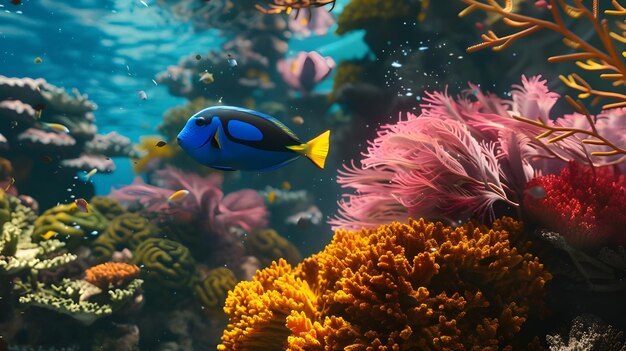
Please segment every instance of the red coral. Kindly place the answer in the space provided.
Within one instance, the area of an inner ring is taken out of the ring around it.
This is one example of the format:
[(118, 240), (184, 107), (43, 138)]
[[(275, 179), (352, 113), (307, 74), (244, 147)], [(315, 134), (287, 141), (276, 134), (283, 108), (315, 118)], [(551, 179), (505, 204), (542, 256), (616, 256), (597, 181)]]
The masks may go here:
[(558, 175), (553, 174), (534, 178), (527, 185), (527, 189), (542, 187), (546, 195), (538, 199), (531, 190), (525, 193), (524, 204), (527, 212), (531, 218), (547, 229), (555, 231), (564, 236), (571, 245), (578, 247), (598, 247), (609, 243), (626, 244), (626, 237), (623, 232), (626, 225), (626, 179), (611, 167), (602, 167), (593, 169), (571, 161), (568, 166)]

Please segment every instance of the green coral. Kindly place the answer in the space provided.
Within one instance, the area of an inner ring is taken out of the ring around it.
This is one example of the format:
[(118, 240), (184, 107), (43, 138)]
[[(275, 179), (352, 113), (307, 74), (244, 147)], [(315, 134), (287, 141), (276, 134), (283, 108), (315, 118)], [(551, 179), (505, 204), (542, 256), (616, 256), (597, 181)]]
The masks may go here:
[(94, 196), (89, 203), (91, 207), (97, 210), (105, 217), (109, 220), (113, 220), (114, 218), (119, 216), (127, 212), (125, 208), (120, 204), (118, 200), (109, 197), (101, 196)]
[(51, 269), (70, 262), (77, 258), (75, 255), (66, 253), (61, 255), (54, 256), (54, 253), (61, 249), (65, 245), (63, 242), (54, 239), (38, 243), (32, 243), (33, 226), (36, 216), (32, 209), (22, 205), (19, 199), (4, 195), (0, 201), (3, 205), (8, 204), (8, 207), (4, 208), (10, 214), (10, 218), (2, 226), (2, 230), (0, 234), (0, 274), (14, 274), (26, 269), (36, 270)]
[(0, 195), (0, 226), (4, 225), (3, 224), (11, 219), (11, 209), (8, 197), (3, 194), (4, 195)]
[(18, 283), (16, 289), (27, 292), (18, 299), (20, 303), (44, 308), (68, 315), (88, 325), (100, 318), (108, 316), (132, 300), (139, 294), (142, 280), (136, 278), (124, 287), (103, 291), (99, 288), (83, 280), (77, 280), (63, 279), (59, 285), (52, 285), (45, 287), (42, 283), (30, 284)]
[(274, 261), (278, 261), (281, 257), (294, 266), (302, 260), (302, 257), (298, 250), (293, 244), (283, 237), (278, 234), (274, 229), (265, 229), (244, 237), (244, 245), (247, 255), (256, 257), (260, 262), (262, 267), (268, 267)]
[(420, 9), (419, 6), (412, 6), (405, 0), (351, 0), (345, 7), (337, 19), (338, 28), (337, 29), (337, 34), (343, 34), (352, 30), (362, 29), (366, 29), (379, 26), (383, 23), (388, 22), (404, 20), (416, 20)]
[(153, 292), (164, 291), (173, 293), (177, 290), (186, 290), (191, 287), (194, 282), (195, 277), (195, 262), (188, 248), (181, 244), (172, 240), (152, 238), (146, 240), (138, 246), (133, 253), (133, 257), (131, 263), (141, 267), (141, 276), (146, 282), (146, 291)]
[(109, 256), (115, 251), (120, 251), (126, 248), (133, 250), (147, 239), (158, 235), (159, 229), (145, 218), (135, 213), (126, 213), (114, 218), (106, 229), (93, 243), (93, 250), (96, 255), (101, 256)]
[(233, 272), (227, 268), (221, 267), (209, 271), (207, 277), (202, 281), (197, 283), (194, 289), (196, 297), (203, 307), (210, 311), (222, 310), (229, 290), (233, 289), (238, 282), (238, 281)]
[(166, 111), (163, 118), (163, 122), (156, 129), (170, 141), (175, 141), (178, 134), (182, 128), (183, 128), (190, 117), (199, 111), (209, 106), (216, 105), (218, 102), (200, 97), (190, 101), (190, 102), (185, 105), (172, 108)]
[(50, 231), (58, 233), (57, 238), (66, 242), (68, 247), (73, 248), (83, 243), (85, 239), (92, 238), (106, 229), (109, 221), (95, 208), (90, 207), (87, 213), (82, 211), (73, 203), (69, 204), (58, 205), (45, 211), (34, 223), (33, 240), (37, 241), (44, 240), (42, 236)]

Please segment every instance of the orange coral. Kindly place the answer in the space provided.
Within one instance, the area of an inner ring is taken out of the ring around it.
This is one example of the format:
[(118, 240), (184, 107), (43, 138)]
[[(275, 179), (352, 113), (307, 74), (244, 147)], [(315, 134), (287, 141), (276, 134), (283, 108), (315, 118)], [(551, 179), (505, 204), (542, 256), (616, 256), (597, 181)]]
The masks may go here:
[(230, 315), (230, 323), (223, 335), (219, 350), (391, 350), (414, 349), (424, 350), (463, 349), (477, 347), (502, 348), (513, 343), (514, 337), (533, 310), (541, 305), (544, 283), (552, 278), (537, 258), (525, 251), (525, 246), (513, 247), (509, 241), (509, 234), (520, 235), (521, 224), (510, 219), (496, 220), (492, 229), (472, 224), (454, 228), (421, 220), (411, 220), (406, 224), (395, 223), (370, 230), (352, 231), (337, 231), (333, 240), (322, 252), (307, 259), (294, 269), (283, 260), (257, 273), (253, 281), (239, 283), (226, 300), (225, 312)]
[(139, 276), (140, 270), (138, 266), (125, 263), (108, 262), (109, 263), (100, 264), (90, 268), (85, 271), (85, 280), (90, 283), (102, 289), (108, 289), (112, 287), (118, 287), (123, 286)]

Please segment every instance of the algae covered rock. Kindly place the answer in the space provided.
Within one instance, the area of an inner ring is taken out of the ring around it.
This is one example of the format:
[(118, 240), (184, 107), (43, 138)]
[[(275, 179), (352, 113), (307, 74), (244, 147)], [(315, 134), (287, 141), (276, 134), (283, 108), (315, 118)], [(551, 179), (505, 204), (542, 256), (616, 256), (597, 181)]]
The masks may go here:
[(92, 207), (89, 208), (88, 212), (82, 212), (74, 203), (68, 204), (58, 205), (44, 212), (34, 223), (33, 240), (36, 241), (44, 240), (44, 236), (50, 231), (56, 233), (55, 238), (66, 242), (68, 247), (72, 248), (77, 246), (89, 239), (94, 238), (101, 233), (107, 228), (108, 221), (99, 211)]
[(234, 288), (238, 281), (233, 272), (229, 269), (221, 266), (220, 268), (212, 269), (203, 280), (195, 285), (194, 290), (196, 297), (203, 307), (210, 311), (221, 311), (229, 291)]
[(285, 259), (288, 263), (295, 265), (302, 260), (301, 254), (295, 246), (285, 238), (281, 236), (273, 229), (264, 229), (247, 236), (244, 239), (244, 245), (247, 255), (256, 257), (261, 263), (261, 267), (268, 267), (273, 261), (277, 261), (281, 258)]
[[(172, 240), (164, 239), (151, 238), (146, 240), (137, 247), (130, 263), (137, 265), (141, 268), (141, 276), (145, 281), (146, 292), (150, 293), (154, 296), (161, 292), (162, 298), (164, 293), (171, 294), (175, 294), (179, 291), (184, 291), (189, 289), (195, 281), (195, 262), (188, 248), (181, 244)], [(166, 298), (173, 297), (168, 295)]]
[(115, 251), (120, 251), (127, 247), (132, 251), (140, 244), (147, 239), (158, 235), (159, 229), (145, 218), (135, 213), (125, 213), (113, 219), (109, 224), (105, 231), (94, 241), (93, 246), (94, 253), (99, 256), (109, 256)]

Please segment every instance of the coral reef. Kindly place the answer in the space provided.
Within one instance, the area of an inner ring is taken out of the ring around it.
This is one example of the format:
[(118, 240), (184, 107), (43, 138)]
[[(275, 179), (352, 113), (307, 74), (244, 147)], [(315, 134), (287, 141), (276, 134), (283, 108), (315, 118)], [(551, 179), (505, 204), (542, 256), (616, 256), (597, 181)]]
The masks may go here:
[(94, 208), (110, 221), (119, 216), (127, 212), (126, 211), (117, 200), (106, 196), (94, 196), (89, 202), (91, 208)]
[(73, 248), (86, 242), (85, 240), (93, 240), (105, 230), (109, 223), (107, 219), (95, 209), (91, 207), (86, 213), (80, 210), (74, 203), (55, 206), (47, 210), (36, 219), (34, 224), (35, 228), (32, 235), (34, 241), (40, 241), (45, 240), (46, 233), (53, 232), (55, 237), (60, 240), (66, 242), (69, 248)]
[(90, 268), (85, 271), (85, 280), (101, 289), (105, 290), (127, 285), (131, 281), (139, 276), (140, 270), (137, 266), (124, 263), (107, 262), (107, 263), (100, 264)]
[(571, 328), (568, 334), (564, 337), (560, 335), (548, 335), (546, 338), (549, 345), (549, 350), (554, 351), (573, 351), (578, 350), (601, 351), (622, 351), (626, 350), (626, 344), (623, 333), (610, 326), (605, 325), (596, 317), (589, 315), (584, 315), (576, 318), (572, 321)]
[(509, 238), (519, 236), (522, 228), (520, 223), (505, 218), (494, 222), (493, 229), (472, 224), (454, 228), (421, 220), (411, 220), (406, 224), (394, 223), (369, 230), (351, 231), (337, 231), (333, 240), (322, 252), (304, 260), (299, 266), (293, 268), (282, 260), (259, 272), (252, 281), (239, 283), (229, 294), (225, 308), (230, 317), (230, 323), (223, 336), (219, 350), (239, 350), (250, 349), (283, 350), (365, 349), (373, 347), (381, 349), (418, 349), (425, 350), (479, 348), (507, 348), (521, 341), (514, 338), (527, 320), (541, 309), (545, 283), (552, 278), (536, 257), (525, 251), (524, 246), (512, 247)]
[(221, 267), (209, 271), (204, 279), (196, 284), (194, 288), (195, 294), (196, 297), (203, 307), (205, 309), (210, 312), (221, 311), (227, 296), (228, 291), (234, 288), (238, 281), (233, 272), (227, 268)]
[[(93, 112), (97, 106), (75, 90), (72, 95), (67, 94), (64, 90), (48, 83), (44, 79), (18, 78), (11, 78), (0, 76), (0, 117), (4, 121), (0, 126), (0, 134), (5, 141), (6, 149), (1, 155), (16, 165), (20, 164), (20, 174), (15, 177), (17, 187), (37, 199), (44, 209), (56, 204), (59, 197), (57, 193), (67, 188), (71, 183), (72, 177), (78, 170), (89, 171), (95, 167), (103, 173), (115, 171), (115, 164), (107, 157), (114, 156), (135, 156), (130, 140), (115, 133), (98, 136)], [(93, 191), (91, 184), (82, 184), (74, 190), (77, 197), (92, 197), (88, 194)], [(49, 129), (50, 123), (60, 124), (69, 129), (68, 134)], [(45, 188), (39, 185), (41, 173), (50, 174)], [(49, 161), (42, 164), (39, 158), (44, 157)], [(56, 169), (53, 174), (49, 169)]]
[(524, 198), (524, 207), (530, 218), (536, 221), (543, 227), (549, 230), (560, 233), (570, 245), (580, 248), (600, 247), (609, 244), (617, 244), (626, 245), (626, 236), (623, 231), (626, 226), (626, 178), (607, 167), (593, 169), (576, 163), (572, 162), (557, 175), (551, 174), (534, 178), (527, 184), (527, 190), (538, 186), (545, 192), (545, 196), (538, 198), (531, 195), (530, 191), (526, 192)]
[[(336, 228), (343, 226), (356, 230), (362, 226), (369, 227), (395, 220), (402, 220), (410, 216), (424, 216), (435, 219), (444, 218), (451, 221), (465, 220), (470, 215), (492, 215), (497, 201), (513, 208), (519, 208), (526, 184), (536, 172), (544, 169), (547, 164), (531, 160), (545, 159), (574, 160), (585, 162), (594, 156), (573, 139), (542, 140), (534, 137), (542, 131), (540, 127), (518, 121), (510, 115), (529, 115), (538, 120), (548, 120), (550, 111), (559, 96), (549, 91), (540, 77), (522, 78), (522, 85), (513, 86), (511, 101), (484, 93), (474, 84), (456, 100), (444, 93), (429, 93), (423, 101), (420, 117), (410, 114), (396, 123), (382, 126), (378, 132), (378, 137), (373, 140), (359, 167), (354, 164), (340, 172), (339, 184), (356, 190), (356, 195), (348, 195), (340, 203), (339, 216), (329, 222)], [(577, 115), (566, 115), (548, 123), (556, 125), (570, 122)], [(600, 157), (594, 159), (597, 165), (618, 161)]]
[(293, 244), (283, 237), (278, 234), (274, 229), (264, 229), (248, 235), (243, 238), (246, 254), (258, 258), (262, 267), (268, 267), (273, 261), (277, 261), (282, 258), (292, 265), (295, 265), (300, 262), (302, 258), (298, 250)]
[(105, 231), (97, 237), (92, 246), (95, 254), (99, 256), (110, 257), (116, 251), (121, 251), (126, 248), (132, 251), (136, 249), (142, 242), (149, 238), (157, 237), (160, 232), (158, 227), (147, 219), (135, 213), (125, 213), (114, 218), (109, 224)]
[(363, 29), (372, 29), (379, 26), (383, 27), (388, 23), (398, 21), (409, 20), (413, 21), (417, 16), (420, 10), (419, 2), (411, 0), (411, 1), (394, 0), (390, 1), (368, 0), (351, 0), (338, 17), (338, 24), (337, 33), (342, 34), (352, 30)]
[(46, 288), (40, 283), (35, 283), (34, 289), (30, 283), (17, 285), (17, 289), (24, 292), (19, 299), (21, 304), (49, 309), (61, 313), (66, 314), (79, 321), (88, 325), (103, 317), (109, 316), (125, 305), (133, 301), (139, 296), (142, 282), (140, 279), (134, 279), (124, 286), (106, 290), (102, 290), (86, 281), (80, 280), (63, 279), (61, 283), (57, 285), (53, 284)]
[(177, 242), (165, 239), (150, 238), (144, 241), (135, 249), (131, 263), (142, 267), (141, 276), (145, 281), (145, 290), (151, 296), (157, 296), (169, 299), (176, 297), (177, 293), (184, 291), (190, 288), (194, 282), (195, 278), (195, 261), (190, 252), (186, 247)]

